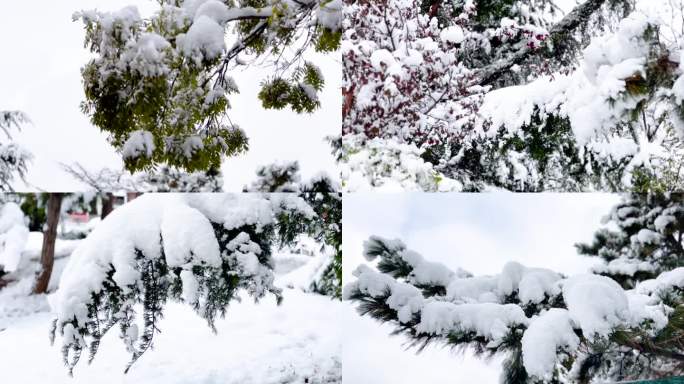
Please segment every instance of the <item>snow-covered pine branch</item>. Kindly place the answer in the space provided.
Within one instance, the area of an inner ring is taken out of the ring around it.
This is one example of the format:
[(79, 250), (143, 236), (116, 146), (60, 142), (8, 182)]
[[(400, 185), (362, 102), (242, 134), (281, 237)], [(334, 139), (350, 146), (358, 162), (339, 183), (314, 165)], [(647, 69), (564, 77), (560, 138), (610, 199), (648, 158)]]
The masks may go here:
[(684, 196), (680, 193), (662, 194), (634, 194), (624, 195), (622, 201), (614, 207), (603, 220), (611, 226), (597, 230), (591, 243), (577, 245), (578, 253), (590, 256), (602, 258), (602, 263), (594, 267), (592, 272), (610, 277), (626, 289), (634, 288), (640, 281), (652, 278), (662, 273), (684, 265), (684, 248), (682, 242), (684, 231)]
[[(339, 45), (341, 22), (341, 0), (317, 0), (297, 1), (285, 0), (232, 2), (215, 0), (160, 0), (160, 9), (148, 18), (142, 17), (133, 5), (114, 12), (83, 11), (73, 15), (85, 23), (85, 44), (96, 55), (82, 70), (86, 98), (81, 107), (96, 126), (109, 134), (109, 140), (122, 154), (126, 168), (130, 171), (148, 170), (156, 165), (164, 164), (191, 171), (219, 169), (222, 156), (231, 156), (247, 150), (247, 138), (244, 132), (225, 115), (229, 106), (228, 95), (238, 93), (238, 88), (230, 73), (234, 67), (260, 57), (273, 64), (273, 75), (263, 82), (259, 98), (265, 108), (281, 109), (289, 106), (296, 112), (311, 112), (319, 106), (318, 93), (324, 85), (324, 79), (316, 65), (303, 59), (302, 54), (310, 48), (324, 52), (335, 51)], [(229, 28), (233, 32), (230, 47), (226, 44), (226, 32)]]
[(485, 97), (479, 112), (482, 118), (478, 125), (479, 129), (489, 130), (493, 136), (496, 129), (502, 127), (512, 133), (537, 121), (546, 122), (548, 118), (566, 120), (582, 163), (598, 189), (650, 191), (674, 190), (680, 187), (682, 157), (684, 153), (680, 137), (681, 116), (680, 77), (680, 48), (668, 45), (661, 35), (662, 20), (645, 12), (636, 11), (621, 20), (615, 32), (595, 37), (583, 51), (578, 69), (568, 74), (557, 74), (541, 77), (527, 84), (492, 91)]
[(316, 192), (315, 188), (308, 192), (300, 193), (301, 197), (308, 202), (316, 214), (315, 218), (309, 222), (308, 235), (325, 245), (320, 247), (319, 252), (327, 254), (327, 260), (322, 265), (318, 274), (314, 278), (310, 285), (310, 290), (341, 300), (342, 292), (342, 194), (338, 192)]
[(592, 378), (608, 378), (614, 380), (643, 377), (654, 373), (679, 372), (684, 368), (684, 350), (682, 343), (684, 312), (684, 266), (665, 272), (652, 279), (640, 282), (633, 290), (625, 290), (616, 282), (608, 277), (590, 274), (568, 277), (547, 269), (526, 267), (516, 262), (507, 263), (500, 274), (489, 276), (473, 276), (463, 271), (452, 271), (443, 265), (427, 261), (417, 253), (407, 249), (401, 241), (371, 237), (364, 245), (364, 254), (370, 261), (379, 258), (376, 270), (366, 265), (359, 266), (355, 271), (356, 280), (344, 287), (344, 298), (356, 302), (360, 313), (395, 325), (395, 333), (405, 335), (411, 344), (421, 349), (435, 342), (459, 349), (470, 348), (478, 355), (506, 355), (502, 383), (530, 383), (587, 382)]
[(20, 111), (0, 111), (0, 128), (4, 133), (9, 142), (4, 143), (0, 143), (0, 191), (6, 192), (14, 190), (12, 183), (17, 175), (23, 180), (28, 170), (28, 165), (33, 156), (25, 149), (12, 142), (12, 133), (14, 129), (21, 129), (22, 125), (26, 124), (30, 121), (27, 115)]
[(185, 302), (212, 327), (217, 316), (225, 316), (228, 304), (243, 290), (257, 300), (270, 293), (281, 301), (280, 290), (274, 286), (271, 262), (271, 247), (290, 241), (297, 233), (297, 223), (314, 218), (315, 213), (303, 199), (291, 194), (146, 194), (112, 212), (75, 250), (62, 276), (59, 288), (50, 303), (57, 314), (51, 336), (61, 335), (64, 361), (71, 373), (85, 349), (91, 361), (95, 356), (102, 336), (114, 326), (119, 326), (120, 336), (133, 356), (126, 370), (151, 346), (166, 302), (172, 300)]
[(327, 258), (307, 288), (314, 291), (336, 298), (341, 298), (342, 252), (342, 230), (341, 226), (342, 212), (342, 198), (339, 183), (325, 174), (320, 174), (313, 177), (308, 181), (301, 181), (299, 162), (279, 162), (257, 168), (257, 179), (243, 188), (243, 192), (284, 192), (295, 193), (310, 204), (316, 215), (314, 219), (300, 222), (301, 228), (310, 236), (325, 245), (318, 251), (327, 254)]

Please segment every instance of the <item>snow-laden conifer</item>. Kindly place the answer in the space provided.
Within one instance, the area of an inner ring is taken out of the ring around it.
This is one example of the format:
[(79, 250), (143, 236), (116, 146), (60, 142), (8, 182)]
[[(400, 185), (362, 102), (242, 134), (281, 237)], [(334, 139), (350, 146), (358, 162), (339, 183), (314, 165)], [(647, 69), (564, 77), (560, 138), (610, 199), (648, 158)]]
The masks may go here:
[(419, 350), (430, 344), (441, 344), (457, 349), (469, 349), (482, 357), (497, 355), (505, 356), (501, 382), (509, 384), (534, 383), (586, 383), (593, 379), (614, 381), (680, 374), (684, 371), (684, 350), (682, 346), (684, 330), (684, 266), (661, 271), (651, 278), (637, 282), (632, 289), (626, 289), (610, 277), (593, 274), (567, 276), (547, 269), (527, 267), (515, 262), (506, 263), (499, 274), (487, 276), (475, 276), (461, 269), (453, 270), (440, 263), (431, 262), (405, 246), (403, 242), (372, 236), (364, 245), (364, 255), (370, 261), (377, 261), (376, 268), (361, 264), (354, 272), (355, 280), (345, 286), (343, 297), (356, 303), (360, 314), (394, 325), (396, 334), (404, 335)]

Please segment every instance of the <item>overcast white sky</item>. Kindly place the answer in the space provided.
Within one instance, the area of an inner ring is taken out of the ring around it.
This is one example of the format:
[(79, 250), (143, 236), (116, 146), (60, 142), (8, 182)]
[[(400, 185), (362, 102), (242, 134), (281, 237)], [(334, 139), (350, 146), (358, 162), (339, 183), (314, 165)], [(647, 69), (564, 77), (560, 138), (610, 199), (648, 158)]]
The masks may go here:
[[(127, 5), (138, 5), (142, 14), (149, 14), (157, 8), (156, 3), (150, 0), (73, 0), (63, 1), (24, 0), (0, 2), (0, 44), (2, 55), (0, 62), (0, 110), (17, 109), (28, 113), (33, 123), (25, 128), (16, 139), (34, 154), (35, 158), (28, 175), (29, 184), (48, 191), (68, 191), (84, 187), (62, 171), (58, 163), (78, 162), (93, 170), (104, 167), (121, 168), (121, 158), (106, 141), (105, 136), (80, 112), (79, 104), (83, 97), (80, 69), (88, 60), (89, 52), (83, 48), (84, 31), (81, 22), (72, 22), (72, 12), (85, 9), (115, 10)], [(256, 97), (258, 85), (268, 70), (259, 67), (233, 74), (242, 93), (230, 98), (233, 107), (229, 117), (246, 131), (250, 139), (250, 151), (245, 155), (227, 160), (223, 166), (226, 191), (238, 191), (252, 180), (256, 166), (280, 160), (299, 160), (305, 177), (323, 170), (336, 175), (334, 159), (330, 153), (330, 146), (322, 140), (326, 135), (339, 134), (341, 125), (339, 90), (341, 82), (341, 68), (339, 55), (324, 57), (318, 56), (310, 57), (320, 66), (327, 81), (325, 90), (321, 96), (322, 108), (312, 115), (297, 115), (288, 109), (281, 111), (267, 111), (262, 109)], [(16, 189), (23, 190), (23, 185), (17, 185)]]
[[(529, 266), (544, 267), (568, 274), (581, 273), (597, 261), (576, 254), (573, 244), (591, 240), (593, 232), (601, 226), (601, 219), (619, 199), (618, 195), (598, 194), (510, 194), (506, 193), (476, 194), (426, 194), (422, 193), (370, 194), (345, 194), (343, 202), (343, 282), (353, 280), (352, 271), (365, 260), (362, 256), (362, 242), (371, 235), (402, 239), (408, 247), (419, 252), (431, 261), (439, 261), (453, 268), (460, 267), (478, 275), (499, 273), (506, 262), (513, 260)], [(416, 355), (414, 350), (404, 350), (402, 337), (388, 337), (393, 327), (380, 324), (369, 318), (361, 318), (349, 304), (344, 319), (344, 337), (343, 376), (346, 383), (372, 383), (410, 384), (422, 382), (440, 384), (494, 383), (498, 381), (501, 360), (496, 358), (488, 363), (469, 356), (458, 355), (440, 347), (430, 347), (420, 355)]]

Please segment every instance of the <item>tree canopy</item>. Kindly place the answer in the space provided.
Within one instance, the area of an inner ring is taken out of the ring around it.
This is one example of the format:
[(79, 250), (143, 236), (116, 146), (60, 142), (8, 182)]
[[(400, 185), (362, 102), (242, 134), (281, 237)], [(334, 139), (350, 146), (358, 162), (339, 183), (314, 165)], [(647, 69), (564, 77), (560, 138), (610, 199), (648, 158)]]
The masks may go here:
[[(264, 108), (282, 109), (289, 106), (296, 113), (311, 112), (319, 107), (318, 93), (324, 85), (324, 78), (316, 65), (303, 59), (309, 48), (326, 53), (339, 48), (341, 32), (341, 4), (340, 0), (284, 1), (247, 0), (238, 3), (228, 0), (159, 0), (159, 10), (149, 17), (142, 17), (136, 7), (130, 6), (115, 12), (84, 11), (74, 14), (74, 19), (82, 20), (85, 26), (85, 46), (96, 56), (81, 70), (86, 98), (81, 107), (95, 125), (108, 134), (110, 143), (122, 154), (126, 168), (130, 171), (149, 170), (160, 164), (180, 168), (189, 172), (219, 169), (222, 156), (232, 156), (248, 150), (248, 139), (244, 132), (228, 118), (229, 95), (239, 93), (231, 73), (234, 68), (259, 58), (269, 61), (273, 74), (262, 82), (259, 97)], [(231, 45), (226, 44), (226, 32), (230, 32)]]

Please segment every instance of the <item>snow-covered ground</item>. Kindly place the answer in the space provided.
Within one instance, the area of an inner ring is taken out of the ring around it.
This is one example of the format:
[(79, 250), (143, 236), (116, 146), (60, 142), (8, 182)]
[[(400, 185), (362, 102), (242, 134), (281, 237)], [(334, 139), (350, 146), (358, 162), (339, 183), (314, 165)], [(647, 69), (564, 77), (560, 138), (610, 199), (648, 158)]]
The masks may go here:
[[(45, 296), (29, 296), (32, 278), (27, 273), (23, 278), (0, 291), (0, 368), (3, 378), (18, 383), (104, 383), (227, 384), (341, 383), (341, 321), (345, 308), (340, 302), (321, 295), (306, 293), (298, 289), (284, 288), (284, 302), (278, 307), (273, 297), (268, 297), (256, 304), (246, 296), (242, 302), (231, 304), (226, 317), (216, 321), (217, 334), (213, 334), (204, 320), (199, 317), (186, 305), (178, 303), (168, 303), (159, 328), (163, 331), (155, 336), (154, 348), (141, 357), (125, 376), (123, 370), (130, 357), (114, 329), (104, 337), (95, 360), (89, 365), (84, 361), (75, 368), (73, 378), (69, 378), (57, 345), (50, 346), (48, 333), (53, 317)], [(292, 283), (298, 279), (287, 275), (299, 273), (317, 258), (301, 255), (276, 257), (277, 273), (277, 281)], [(68, 257), (62, 257), (56, 263), (55, 275), (61, 274), (61, 267)], [(53, 279), (52, 286), (58, 281)]]

